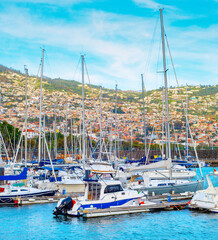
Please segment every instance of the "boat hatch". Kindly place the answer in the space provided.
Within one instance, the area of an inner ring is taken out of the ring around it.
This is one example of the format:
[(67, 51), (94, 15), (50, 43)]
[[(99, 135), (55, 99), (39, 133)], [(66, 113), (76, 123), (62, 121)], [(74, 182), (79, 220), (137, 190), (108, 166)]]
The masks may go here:
[(100, 198), (101, 184), (97, 183), (89, 183), (88, 186), (88, 200), (99, 200)]
[(112, 193), (122, 191), (124, 190), (122, 189), (121, 185), (117, 184), (119, 185), (109, 185), (105, 188), (104, 193)]

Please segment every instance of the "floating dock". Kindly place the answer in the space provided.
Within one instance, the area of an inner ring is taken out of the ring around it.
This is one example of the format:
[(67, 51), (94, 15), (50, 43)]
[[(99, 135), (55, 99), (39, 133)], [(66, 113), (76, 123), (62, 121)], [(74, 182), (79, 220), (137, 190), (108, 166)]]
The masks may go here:
[(98, 209), (94, 208), (86, 209), (82, 211), (84, 219), (85, 218), (89, 218), (100, 217), (118, 215), (122, 215), (126, 214), (139, 213), (152, 211), (169, 210), (179, 210), (183, 209), (188, 205), (188, 201), (184, 201), (176, 203), (174, 202), (163, 202), (155, 204), (147, 205), (132, 206), (120, 207), (114, 207), (103, 209)]

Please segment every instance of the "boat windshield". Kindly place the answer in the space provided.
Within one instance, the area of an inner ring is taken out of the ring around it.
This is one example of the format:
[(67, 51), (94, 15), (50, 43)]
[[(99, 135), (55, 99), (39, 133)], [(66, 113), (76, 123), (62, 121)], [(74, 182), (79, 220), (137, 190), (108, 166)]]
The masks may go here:
[(112, 193), (122, 191), (124, 190), (122, 189), (121, 185), (117, 184), (119, 185), (109, 185), (105, 188), (104, 193)]

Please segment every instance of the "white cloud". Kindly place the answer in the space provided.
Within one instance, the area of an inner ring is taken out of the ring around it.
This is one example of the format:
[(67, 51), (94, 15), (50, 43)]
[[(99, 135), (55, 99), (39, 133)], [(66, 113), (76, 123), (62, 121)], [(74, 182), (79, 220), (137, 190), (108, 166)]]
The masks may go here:
[[(91, 2), (94, 0), (10, 0), (10, 3), (24, 3), (41, 4), (48, 4), (52, 5), (61, 6), (72, 5), (85, 2)], [(8, 3), (8, 0), (1, 0), (1, 3), (4, 2)]]
[[(103, 85), (109, 87), (113, 87), (116, 81), (120, 89), (131, 89), (140, 90), (140, 74), (144, 72), (145, 61), (150, 51), (155, 19), (143, 18), (127, 15), (120, 15), (98, 11), (68, 12), (73, 14), (83, 15), (75, 21), (68, 22), (63, 19), (48, 19), (48, 21), (43, 20), (38, 16), (31, 13), (28, 9), (22, 8), (10, 8), (0, 14), (0, 37), (7, 35), (14, 39), (18, 39), (24, 43), (23, 48), (35, 48), (45, 44), (51, 52), (47, 51), (50, 60), (50, 64), (54, 70), (52, 76), (72, 79), (74, 71), (72, 66), (71, 57), (77, 61), (80, 53), (86, 53), (87, 61), (91, 82)], [(184, 83), (191, 81), (194, 83), (204, 81), (204, 73), (208, 79), (217, 79), (217, 58), (218, 54), (217, 50), (218, 26), (215, 25), (205, 29), (197, 27), (179, 28), (166, 26), (170, 44), (179, 79)], [(145, 77), (146, 89), (157, 88), (163, 85), (156, 72), (162, 70), (161, 62), (157, 70), (157, 60), (159, 52), (159, 41), (153, 45), (153, 49), (149, 63), (149, 67)], [(35, 66), (37, 70), (39, 59), (31, 58), (31, 51), (26, 57), (26, 59), (30, 58), (29, 62), (29, 66)], [(155, 35), (159, 39), (159, 33)], [(67, 56), (64, 56), (64, 52), (67, 52)], [(52, 48), (56, 48), (55, 52)]]
[(158, 3), (158, 2), (151, 0), (133, 0), (139, 7), (150, 8), (148, 9), (158, 10), (160, 8), (164, 8), (173, 9), (174, 7), (167, 5)]

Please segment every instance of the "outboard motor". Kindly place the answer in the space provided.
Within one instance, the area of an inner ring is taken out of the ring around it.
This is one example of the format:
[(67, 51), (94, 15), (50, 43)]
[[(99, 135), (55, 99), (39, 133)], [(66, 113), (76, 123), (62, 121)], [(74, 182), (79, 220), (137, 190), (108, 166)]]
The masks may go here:
[(55, 216), (62, 215), (67, 215), (67, 210), (73, 209), (72, 208), (75, 202), (71, 197), (66, 197), (68, 198), (63, 199), (57, 208), (56, 206), (54, 210), (53, 209), (53, 213)]

